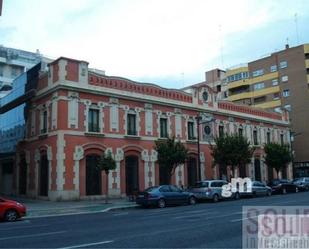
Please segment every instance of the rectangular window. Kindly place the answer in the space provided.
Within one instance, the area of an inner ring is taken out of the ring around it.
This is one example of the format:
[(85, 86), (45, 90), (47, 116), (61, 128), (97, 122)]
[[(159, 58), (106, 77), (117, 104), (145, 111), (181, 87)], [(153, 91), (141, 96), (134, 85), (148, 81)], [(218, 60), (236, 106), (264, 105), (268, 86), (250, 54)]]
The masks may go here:
[(254, 129), (253, 134), (254, 145), (258, 145), (257, 132), (257, 130), (255, 130)]
[(4, 72), (3, 68), (5, 68), (0, 65), (0, 75), (2, 78), (3, 75), (3, 70)]
[(277, 86), (278, 84), (278, 79), (273, 79), (272, 82), (272, 86)]
[(266, 101), (266, 96), (262, 96), (260, 97), (254, 98), (254, 104), (258, 104), (263, 103)]
[(282, 69), (287, 67), (287, 61), (284, 61), (280, 62), (280, 68)]
[(254, 85), (254, 90), (259, 90), (264, 88), (265, 86), (266, 85), (262, 82), (263, 83), (258, 83)]
[(41, 133), (46, 133), (47, 131), (47, 111), (44, 111), (43, 113), (43, 117), (42, 121), (43, 119), (43, 124), (42, 128)]
[(290, 90), (288, 89), (284, 90), (283, 91), (283, 97), (289, 97), (290, 95)]
[(280, 134), (280, 140), (282, 146), (284, 143), (284, 135), (282, 134)]
[(281, 82), (287, 82), (288, 80), (288, 76), (284, 75), (286, 76), (282, 76), (281, 78)]
[(288, 104), (284, 106), (285, 109), (289, 111), (291, 111), (291, 106), (292, 105)]
[(91, 132), (99, 132), (99, 110), (95, 109), (89, 109), (88, 118), (88, 131)]
[(136, 126), (136, 115), (134, 114), (128, 114), (127, 117), (127, 134), (130, 135), (137, 135)]
[(243, 136), (243, 128), (239, 128), (238, 131), (239, 135), (242, 136)]
[(258, 70), (252, 72), (252, 77), (255, 77), (260, 76), (264, 74), (264, 70), (262, 69)]
[(221, 125), (219, 127), (219, 137), (223, 137), (224, 135), (224, 127), (225, 126)]
[(188, 138), (189, 140), (193, 140), (195, 139), (194, 134), (194, 122), (190, 121), (188, 123)]
[(17, 77), (18, 75), (18, 71), (19, 73), (18, 67), (12, 67), (11, 70), (11, 77)]
[(267, 135), (267, 141), (266, 139), (267, 143), (270, 143), (271, 142), (270, 137), (270, 132), (268, 130)]
[(271, 73), (272, 72), (276, 72), (277, 70), (277, 65), (272, 65), (270, 68)]
[(278, 92), (276, 93), (274, 93), (273, 96), (273, 100), (278, 100), (280, 97), (280, 93)]
[(167, 126), (167, 119), (165, 118), (160, 118), (160, 137), (162, 138), (166, 138), (168, 137)]

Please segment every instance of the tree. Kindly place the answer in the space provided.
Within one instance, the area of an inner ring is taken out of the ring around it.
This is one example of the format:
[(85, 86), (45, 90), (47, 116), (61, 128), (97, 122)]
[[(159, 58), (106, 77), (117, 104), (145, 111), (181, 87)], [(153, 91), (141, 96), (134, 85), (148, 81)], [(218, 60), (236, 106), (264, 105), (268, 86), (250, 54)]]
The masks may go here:
[(269, 143), (265, 145), (264, 150), (266, 154), (265, 158), (265, 162), (267, 166), (272, 168), (276, 170), (277, 176), (278, 177), (279, 176), (279, 172), (286, 168), (288, 163), (292, 161), (292, 154), (288, 145), (284, 144), (283, 145), (276, 143)]
[(105, 201), (105, 203), (108, 203), (108, 178), (110, 170), (112, 170), (116, 169), (116, 163), (112, 156), (111, 152), (109, 150), (107, 153), (103, 153), (99, 159), (98, 164), (98, 166), (101, 171), (105, 171), (106, 175), (106, 187), (107, 191)]
[(168, 182), (170, 185), (172, 175), (173, 175), (177, 167), (181, 164), (185, 163), (186, 160), (188, 156), (188, 151), (184, 145), (179, 141), (175, 141), (175, 137), (174, 137), (163, 140), (159, 140), (155, 141), (155, 144), (154, 149), (157, 151), (158, 155), (158, 161), (160, 169), (165, 169), (165, 171), (167, 175)]
[(229, 165), (232, 169), (233, 175), (234, 175), (236, 167), (240, 168), (245, 167), (246, 164), (250, 162), (255, 148), (250, 148), (250, 144), (246, 138), (238, 134), (234, 134), (230, 135), (225, 133), (223, 136), (216, 137), (214, 146), (211, 145), (212, 154), (214, 161), (214, 165), (218, 164), (221, 170), (226, 171)]

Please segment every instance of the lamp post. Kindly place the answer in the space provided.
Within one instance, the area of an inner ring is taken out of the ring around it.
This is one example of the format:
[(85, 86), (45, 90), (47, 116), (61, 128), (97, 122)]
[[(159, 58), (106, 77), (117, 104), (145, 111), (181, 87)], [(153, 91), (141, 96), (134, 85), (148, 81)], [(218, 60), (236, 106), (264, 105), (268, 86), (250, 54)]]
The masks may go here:
[[(205, 116), (201, 115), (200, 113), (196, 116), (197, 126), (197, 140), (198, 158), (197, 162), (198, 164), (198, 181), (201, 181), (201, 172), (200, 155), (200, 125), (210, 123), (216, 120), (212, 117), (208, 117), (204, 115)], [(205, 117), (206, 120), (202, 120), (203, 118), (204, 117)]]

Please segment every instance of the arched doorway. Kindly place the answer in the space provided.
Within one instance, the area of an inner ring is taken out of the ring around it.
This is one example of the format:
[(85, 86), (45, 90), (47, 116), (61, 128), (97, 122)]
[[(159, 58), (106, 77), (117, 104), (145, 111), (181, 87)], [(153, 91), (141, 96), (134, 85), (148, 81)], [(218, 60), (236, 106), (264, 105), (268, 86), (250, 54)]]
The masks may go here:
[(90, 155), (87, 155), (86, 158), (86, 195), (101, 195), (101, 170), (97, 167), (98, 159), (99, 161), (99, 156), (94, 154)]
[(24, 195), (26, 195), (27, 183), (27, 165), (26, 160), (24, 155), (22, 155), (20, 160), (19, 169), (19, 194)]
[(139, 189), (139, 177), (138, 164), (139, 158), (136, 156), (126, 156), (125, 159), (125, 165), (126, 185), (126, 193), (127, 195), (131, 195), (138, 191)]
[(42, 196), (48, 196), (49, 177), (48, 162), (47, 156), (46, 154), (42, 154), (40, 158), (40, 162), (39, 177), (39, 195)]
[(257, 181), (261, 181), (261, 175), (260, 160), (256, 158), (254, 159), (255, 175), (255, 180)]
[(189, 157), (187, 161), (187, 185), (190, 186), (194, 186), (197, 181), (197, 161), (195, 157)]

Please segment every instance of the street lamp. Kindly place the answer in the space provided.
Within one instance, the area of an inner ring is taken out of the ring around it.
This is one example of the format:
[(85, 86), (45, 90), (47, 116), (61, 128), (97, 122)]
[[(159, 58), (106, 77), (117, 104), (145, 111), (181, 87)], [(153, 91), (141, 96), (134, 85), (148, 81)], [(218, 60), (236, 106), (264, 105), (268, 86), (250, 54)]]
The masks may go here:
[[(199, 112), (198, 116), (196, 116), (197, 126), (197, 140), (198, 158), (198, 181), (201, 181), (201, 174), (200, 157), (200, 125), (203, 124), (211, 123), (211, 122), (215, 121), (215, 118), (203, 115), (202, 116)], [(211, 131), (209, 128), (209, 135)], [(204, 121), (203, 119), (204, 117)]]

